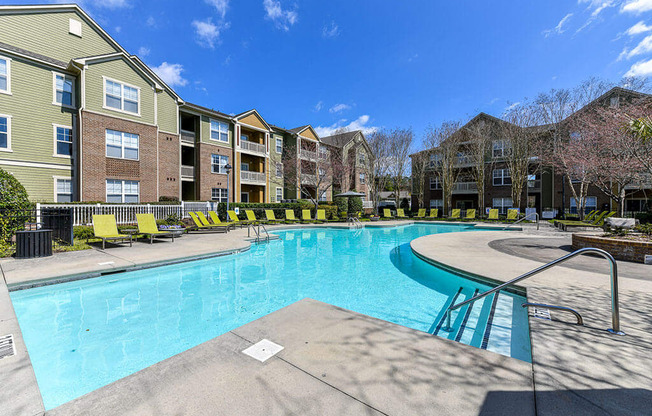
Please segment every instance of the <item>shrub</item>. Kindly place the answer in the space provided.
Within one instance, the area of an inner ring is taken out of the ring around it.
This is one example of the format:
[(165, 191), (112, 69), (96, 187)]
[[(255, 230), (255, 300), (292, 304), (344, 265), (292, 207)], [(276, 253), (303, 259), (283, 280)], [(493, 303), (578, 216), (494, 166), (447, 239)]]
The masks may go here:
[(363, 206), (362, 199), (359, 197), (349, 197), (348, 206), (348, 210), (346, 210), (350, 213), (356, 213), (356, 214), (362, 211), (363, 210)]
[(169, 215), (163, 220), (161, 220), (157, 221), (157, 225), (183, 225), (183, 223), (179, 215), (175, 213), (173, 213)]
[(647, 236), (652, 236), (652, 223), (648, 223), (646, 224), (641, 224), (635, 227), (635, 230)]
[(638, 219), (641, 224), (648, 224), (652, 223), (652, 212), (642, 212), (636, 214), (635, 218)]
[(179, 202), (179, 198), (175, 196), (160, 196), (159, 198), (159, 202)]
[(334, 199), (334, 202), (337, 207), (338, 212), (347, 212), (348, 208), (348, 198), (344, 197), (338, 197)]
[(0, 168), (0, 256), (10, 255), (11, 245), (10, 241), (15, 232), (24, 228), (25, 222), (29, 221), (32, 207), (25, 189), (14, 176)]
[(409, 210), (410, 204), (409, 206), (409, 202), (407, 198), (403, 198), (400, 202), (400, 208), (405, 210), (405, 211)]
[[(246, 214), (244, 213), (244, 209), (252, 209), (258, 218), (264, 218), (265, 216), (264, 209), (273, 209), (276, 218), (285, 218), (285, 209), (293, 209), (295, 213), (295, 216), (300, 216), (301, 209), (312, 209), (314, 205), (310, 204), (308, 208), (302, 208), (301, 203), (229, 203), (229, 209), (233, 210), (236, 207), (240, 208), (239, 219), (246, 219)], [(218, 203), (217, 213), (221, 220), (227, 220), (226, 203)]]
[(94, 237), (93, 227), (91, 226), (77, 226), (73, 227), (73, 236), (75, 240), (79, 239), (83, 239), (86, 240)]

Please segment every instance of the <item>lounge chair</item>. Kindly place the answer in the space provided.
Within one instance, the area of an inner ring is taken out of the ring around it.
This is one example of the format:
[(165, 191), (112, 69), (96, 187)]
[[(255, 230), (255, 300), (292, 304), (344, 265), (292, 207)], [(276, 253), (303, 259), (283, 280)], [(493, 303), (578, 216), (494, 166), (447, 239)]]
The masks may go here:
[(195, 225), (193, 228), (193, 231), (200, 231), (198, 230), (207, 231), (212, 231), (227, 232), (229, 227), (226, 225), (220, 225), (210, 224), (202, 212), (188, 212)]
[(261, 219), (257, 219), (253, 210), (245, 210), (245, 213), (247, 217), (247, 220), (254, 224), (259, 223), (265, 223), (268, 221)]
[(452, 212), (450, 217), (448, 218), (455, 219), (460, 219), (461, 209), (452, 209)]
[(230, 221), (235, 224), (240, 225), (241, 228), (245, 226), (247, 226), (253, 223), (252, 221), (248, 220), (241, 220), (239, 219), (237, 214), (232, 210), (227, 211)]
[(466, 212), (465, 220), (475, 220), (476, 216), (476, 209), (468, 209)]
[(150, 244), (152, 244), (154, 238), (159, 237), (171, 237), (174, 243), (174, 233), (167, 231), (159, 231), (154, 215), (150, 213), (151, 214), (136, 214), (137, 223), (138, 227), (138, 233), (142, 235), (149, 236)]
[(327, 222), (325, 211), (324, 209), (318, 209), (316, 212), (316, 221), (322, 223)]
[(415, 218), (420, 219), (424, 219), (426, 216), (426, 210), (425, 208), (423, 209), (419, 209), (417, 215), (416, 214)]
[(593, 219), (599, 212), (598, 210), (593, 210), (587, 214), (584, 219), (584, 221), (592, 221)]
[(513, 208), (511, 208), (507, 210), (507, 220), (516, 220), (518, 216), (518, 210)]
[(273, 210), (271, 209), (266, 209), (265, 212), (266, 219), (268, 223), (274, 224), (281, 223), (282, 221), (275, 218), (275, 215)]
[(102, 249), (105, 249), (105, 245), (106, 241), (116, 241), (120, 240), (123, 242), (129, 241), (130, 247), (132, 246), (132, 235), (120, 234), (117, 229), (116, 221), (114, 215), (93, 215), (93, 228), (95, 237), (102, 239)]
[(431, 209), (430, 211), (430, 215), (426, 218), (430, 220), (435, 219), (438, 217), (438, 209)]
[(309, 223), (313, 222), (313, 219), (311, 217), (311, 213), (309, 209), (304, 209), (303, 211), (302, 209), (302, 214), (301, 223)]
[(294, 210), (290, 209), (286, 209), (285, 212), (285, 222), (295, 223), (300, 221), (295, 217), (294, 213)]
[(227, 230), (232, 227), (235, 228), (235, 224), (232, 222), (222, 222), (219, 217), (217, 213), (214, 211), (208, 211), (211, 221), (212, 219), (213, 225), (223, 226), (227, 226)]
[(391, 215), (391, 213), (390, 209), (385, 208), (384, 210), (383, 208), (383, 220), (390, 220), (395, 218)]
[(490, 209), (489, 211), (488, 220), (499, 220), (499, 210), (497, 209)]
[(401, 208), (397, 209), (397, 218), (402, 219), (408, 219), (410, 218), (406, 216), (404, 212), (404, 209), (399, 209)]

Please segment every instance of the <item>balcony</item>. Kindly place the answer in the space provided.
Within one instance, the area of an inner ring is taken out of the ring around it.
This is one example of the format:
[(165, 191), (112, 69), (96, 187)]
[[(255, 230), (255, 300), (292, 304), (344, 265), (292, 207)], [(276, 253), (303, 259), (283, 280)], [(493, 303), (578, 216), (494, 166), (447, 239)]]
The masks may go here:
[(240, 175), (241, 183), (245, 184), (264, 185), (266, 184), (266, 173), (247, 171), (241, 171)]
[(539, 192), (541, 189), (541, 180), (529, 180), (527, 181), (528, 187), (528, 192)]
[(181, 165), (181, 179), (184, 180), (189, 180), (194, 181), (194, 176), (195, 170), (194, 166)]
[(186, 145), (190, 145), (194, 146), (196, 140), (195, 139), (195, 133), (190, 131), (182, 130), (181, 131), (181, 143)]
[(302, 172), (301, 177), (301, 182), (302, 184), (315, 185), (317, 184), (317, 177), (316, 175), (308, 174), (303, 174)]
[(311, 151), (306, 149), (300, 149), (299, 156), (303, 159), (312, 161), (316, 161), (317, 159), (317, 154), (315, 151)]
[(453, 188), (453, 194), (470, 194), (477, 193), (478, 191), (476, 182), (457, 182)]
[(249, 141), (241, 140), (240, 143), (240, 147), (243, 152), (245, 152), (262, 156), (266, 156), (266, 147), (265, 145)]
[(321, 161), (325, 161), (329, 159), (330, 157), (330, 152), (319, 151), (319, 160)]

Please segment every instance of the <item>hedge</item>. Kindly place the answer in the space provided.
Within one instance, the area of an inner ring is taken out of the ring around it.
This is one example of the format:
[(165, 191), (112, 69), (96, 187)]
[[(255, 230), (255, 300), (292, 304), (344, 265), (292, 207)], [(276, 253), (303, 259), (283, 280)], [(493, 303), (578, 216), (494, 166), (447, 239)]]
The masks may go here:
[(0, 256), (8, 255), (11, 249), (11, 245), (10, 240), (17, 230), (24, 229), (25, 223), (29, 220), (32, 207), (25, 189), (19, 181), (14, 176), (0, 168)]
[(362, 199), (359, 197), (349, 197), (348, 200), (348, 208), (347, 212), (350, 213), (358, 213), (363, 211), (363, 206)]
[[(229, 203), (229, 209), (233, 211), (235, 207), (240, 208), (239, 219), (246, 219), (245, 209), (252, 209), (258, 218), (265, 218), (264, 209), (273, 209), (276, 218), (285, 218), (285, 209), (293, 209), (296, 217), (300, 218), (302, 208), (303, 209), (310, 209), (305, 207), (300, 203)], [(217, 213), (221, 220), (227, 220), (226, 203), (218, 203)]]

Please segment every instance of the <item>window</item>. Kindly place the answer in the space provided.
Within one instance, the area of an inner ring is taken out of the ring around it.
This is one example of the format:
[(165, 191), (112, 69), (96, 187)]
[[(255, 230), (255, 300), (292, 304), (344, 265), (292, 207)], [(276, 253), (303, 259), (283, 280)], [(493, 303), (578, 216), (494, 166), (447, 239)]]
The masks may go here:
[(210, 139), (228, 143), (229, 140), (228, 137), (229, 124), (216, 120), (210, 120)]
[(245, 141), (249, 141), (249, 138), (247, 134), (241, 134), (241, 140)]
[(211, 157), (212, 161), (211, 162), (211, 173), (225, 174), (227, 173), (225, 167), (228, 163), (228, 157), (226, 156), (216, 154), (212, 154)]
[(430, 190), (440, 190), (442, 189), (442, 185), (438, 177), (430, 177)]
[(359, 182), (362, 186), (363, 185), (365, 184), (365, 175), (364, 173), (360, 173), (359, 178)]
[(68, 127), (62, 126), (54, 125), (55, 147), (55, 151), (54, 156), (72, 157), (72, 129)]
[(53, 95), (53, 104), (62, 106), (67, 107), (74, 107), (74, 78), (63, 74), (53, 73), (53, 86), (54, 90)]
[(104, 107), (112, 109), (135, 114), (139, 114), (139, 88), (105, 78), (105, 98)]
[(439, 209), (443, 209), (443, 199), (432, 199), (434, 200), (430, 200), (430, 208), (432, 209), (434, 208)]
[(438, 153), (436, 154), (431, 154), (430, 156), (429, 167), (432, 168), (437, 167), (435, 166), (440, 166), (442, 162), (442, 155)]
[(0, 151), (11, 151), (11, 117), (6, 115), (0, 115)]
[(366, 156), (365, 153), (361, 152), (359, 155), (359, 164), (364, 164), (366, 160)]
[(466, 154), (461, 152), (457, 154), (457, 161), (458, 165), (466, 165), (470, 163), (470, 157)]
[(222, 202), (227, 202), (227, 189), (223, 188), (212, 188), (211, 193), (211, 198), (213, 201)]
[(281, 178), (283, 175), (283, 165), (280, 163), (276, 163), (276, 176), (277, 178)]
[(56, 196), (56, 203), (63, 203), (72, 202), (72, 179), (63, 179), (55, 178)]
[(615, 96), (610, 98), (610, 107), (615, 108), (619, 107), (619, 96)]
[(247, 192), (241, 192), (241, 202), (246, 203), (250, 202), (249, 201), (249, 193)]
[(319, 191), (319, 196), (318, 200), (321, 201), (327, 201), (327, 194), (326, 189), (324, 189)]
[(329, 153), (328, 149), (324, 146), (319, 146), (319, 157), (322, 159), (328, 159)]
[(121, 180), (116, 180), (106, 179), (106, 201), (109, 203), (139, 203), (139, 181)]
[[(589, 212), (597, 209), (597, 197), (593, 196), (588, 196), (585, 198), (584, 209), (585, 214)], [(577, 200), (572, 196), (570, 199), (570, 214), (578, 214)]]
[(0, 93), (11, 94), (10, 81), (10, 75), (11, 71), (10, 69), (11, 63), (11, 59), (3, 57), (0, 57)]
[(108, 157), (135, 160), (139, 160), (139, 136), (135, 134), (106, 129), (106, 156)]
[(276, 193), (275, 198), (276, 196), (276, 202), (280, 203), (283, 199), (283, 188), (279, 187), (276, 187)]
[(506, 156), (506, 154), (507, 144), (505, 140), (495, 140), (497, 141), (493, 141), (492, 145), (493, 151), (493, 158), (502, 158)]
[(245, 162), (242, 162), (241, 165), (241, 171), (249, 171), (249, 163)]
[(510, 174), (509, 169), (495, 169), (493, 172), (493, 185), (496, 186), (511, 185), (511, 182), (512, 183)]
[(493, 198), (493, 208), (495, 209), (499, 209), (499, 213), (504, 215), (508, 212), (506, 211), (513, 206), (512, 198)]
[(326, 171), (324, 169), (320, 168), (318, 170), (319, 177), (324, 177), (326, 175)]
[(276, 152), (280, 154), (283, 152), (283, 139), (281, 138), (276, 138), (275, 141)]

